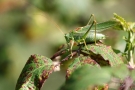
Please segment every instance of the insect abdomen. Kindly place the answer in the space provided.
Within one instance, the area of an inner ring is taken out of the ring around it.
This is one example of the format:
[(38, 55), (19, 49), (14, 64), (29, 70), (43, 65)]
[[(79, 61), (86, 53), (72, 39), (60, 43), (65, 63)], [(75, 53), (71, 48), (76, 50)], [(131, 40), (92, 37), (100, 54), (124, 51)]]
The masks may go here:
[[(95, 37), (95, 33), (94, 32), (90, 32), (90, 34), (89, 32), (85, 39), (86, 44), (87, 43), (91, 43), (96, 41), (94, 40), (98, 41), (99, 40), (105, 39), (105, 35), (104, 35), (100, 33), (96, 33), (96, 40)], [(82, 33), (74, 33), (73, 37), (74, 35), (74, 40), (76, 41), (81, 40), (84, 34)]]
[[(87, 43), (95, 42), (95, 39), (97, 42), (99, 40), (105, 39), (105, 35), (101, 34), (101, 33), (96, 33), (96, 36), (95, 36), (95, 33), (89, 33), (86, 37), (85, 41)], [(96, 38), (95, 38), (96, 37)]]

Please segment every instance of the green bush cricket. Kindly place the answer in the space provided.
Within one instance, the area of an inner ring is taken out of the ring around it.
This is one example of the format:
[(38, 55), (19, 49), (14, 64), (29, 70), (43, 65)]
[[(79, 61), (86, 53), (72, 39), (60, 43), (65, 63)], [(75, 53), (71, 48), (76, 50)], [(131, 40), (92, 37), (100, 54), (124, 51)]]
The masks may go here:
[[(92, 14), (90, 17), (89, 21), (87, 25), (83, 27), (79, 27), (74, 30), (73, 30), (70, 32), (66, 34), (65, 33), (65, 38), (68, 46), (68, 50), (69, 50), (71, 51), (71, 55), (72, 53), (72, 49), (74, 45), (84, 44), (87, 50), (87, 45), (85, 44), (89, 43), (93, 43), (99, 40), (105, 39), (105, 35), (104, 35), (98, 32), (100, 32), (106, 30), (109, 28), (116, 27), (114, 26), (118, 25), (118, 22), (114, 21), (116, 20), (111, 20), (104, 22), (100, 23), (96, 23), (96, 21), (94, 17), (92, 22), (91, 24), (91, 18), (95, 16)], [(59, 26), (55, 23), (57, 27)], [(60, 28), (59, 30), (61, 31)]]
[[(95, 42), (96, 44), (96, 41), (100, 40), (105, 39), (105, 35), (104, 35), (100, 33), (96, 33), (96, 24), (95, 17), (94, 20), (93, 19), (92, 24), (90, 24), (92, 16), (93, 18), (94, 16), (93, 13), (90, 17), (90, 19), (87, 25), (88, 26), (89, 24), (89, 29), (88, 27), (87, 31), (83, 29), (85, 27), (80, 27), (66, 34), (65, 33), (65, 38), (71, 52), (72, 55), (72, 49), (74, 45), (74, 44), (79, 45), (80, 44), (84, 44), (87, 50), (87, 45), (85, 44), (90, 43), (91, 43)], [(95, 31), (95, 32), (91, 31), (90, 33), (90, 31), (92, 27), (93, 25), (95, 28), (94, 27)]]

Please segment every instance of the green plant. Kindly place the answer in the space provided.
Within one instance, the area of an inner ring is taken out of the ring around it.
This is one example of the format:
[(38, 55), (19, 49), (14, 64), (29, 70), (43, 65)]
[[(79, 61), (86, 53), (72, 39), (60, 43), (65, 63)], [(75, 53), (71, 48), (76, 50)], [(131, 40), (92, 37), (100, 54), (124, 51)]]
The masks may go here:
[[(76, 30), (83, 35), (77, 35), (78, 38), (75, 41), (79, 41), (77, 45), (78, 46), (71, 45), (70, 48), (67, 44), (63, 44), (55, 54), (50, 58), (36, 54), (31, 56), (24, 67), (21, 73), (16, 86), (16, 90), (40, 90), (44, 82), (49, 76), (56, 68), (57, 67), (66, 60), (69, 60), (71, 56), (73, 60), (67, 69), (66, 77), (66, 81), (60, 89), (61, 90), (107, 90), (113, 88), (110, 84), (112, 83), (112, 78), (118, 79), (117, 80), (118, 86), (114, 88), (116, 89), (123, 90), (131, 90), (135, 88), (134, 85), (135, 76), (134, 66), (135, 68), (133, 57), (135, 45), (135, 41), (134, 32), (135, 24), (127, 22), (121, 17), (116, 14), (114, 14), (114, 18), (105, 22), (99, 23), (98, 22), (96, 26), (94, 25), (88, 25), (74, 30), (70, 33), (72, 37), (67, 40), (67, 43), (71, 43), (69, 42), (74, 40), (76, 32)], [(115, 52), (113, 50), (111, 46), (108, 46), (104, 44), (100, 41), (102, 39), (95, 39), (99, 37), (97, 33), (107, 29), (112, 28), (116, 30), (121, 30), (128, 33), (128, 37), (124, 37), (125, 42), (126, 40), (126, 45), (124, 53), (118, 50), (116, 50), (123, 54), (120, 56)], [(87, 35), (91, 35), (93, 29), (94, 30), (95, 28), (96, 27), (96, 31), (94, 36), (93, 34), (93, 41), (95, 40), (97, 44), (93, 42), (89, 42), (85, 39), (89, 38)], [(66, 55), (59, 63), (55, 65), (53, 62), (54, 59), (59, 56), (63, 56)], [(126, 63), (122, 60), (122, 56), (128, 58), (126, 59), (128, 63)], [(80, 43), (83, 38), (86, 42)], [(67, 49), (71, 49), (72, 54), (71, 52)], [(87, 48), (85, 47), (87, 44)]]

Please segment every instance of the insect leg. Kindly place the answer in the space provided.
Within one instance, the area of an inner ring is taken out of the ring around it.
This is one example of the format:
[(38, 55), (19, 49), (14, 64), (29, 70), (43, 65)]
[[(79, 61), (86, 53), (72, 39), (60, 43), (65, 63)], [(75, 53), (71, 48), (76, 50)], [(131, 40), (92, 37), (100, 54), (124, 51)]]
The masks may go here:
[(71, 40), (70, 43), (72, 45), (70, 45), (71, 57), (71, 59), (73, 55), (72, 50), (74, 44), (74, 40)]
[(86, 44), (85, 39), (83, 39), (84, 44), (86, 49), (88, 50), (88, 48)]
[[(96, 43), (96, 21), (94, 15), (95, 14), (91, 14), (90, 18), (87, 24), (88, 25), (90, 25), (92, 17), (93, 17), (94, 21), (93, 20), (95, 27), (95, 45)], [(93, 26), (93, 25), (92, 24), (92, 26)]]
[(88, 22), (87, 25), (90, 25), (92, 17), (93, 17), (94, 21), (95, 19), (94, 14), (91, 14)]
[(96, 28), (97, 24), (95, 19), (94, 21), (95, 27), (95, 45), (96, 43)]
[(95, 22), (96, 21), (93, 21), (86, 33), (83, 35), (81, 40), (79, 41), (83, 41), (86, 48), (88, 50), (85, 39), (86, 39), (86, 37), (91, 29)]
[(87, 35), (91, 29), (93, 25), (95, 22), (95, 20), (94, 20), (87, 31), (82, 37), (82, 39), (85, 39)]

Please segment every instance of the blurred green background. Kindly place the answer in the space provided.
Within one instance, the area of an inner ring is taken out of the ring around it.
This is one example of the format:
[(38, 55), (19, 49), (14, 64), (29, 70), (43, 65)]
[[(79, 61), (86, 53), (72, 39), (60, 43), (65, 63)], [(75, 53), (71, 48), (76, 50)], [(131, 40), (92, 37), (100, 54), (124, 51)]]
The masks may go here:
[[(100, 22), (105, 21), (113, 17), (114, 12), (123, 17), (128, 21), (135, 21), (135, 12), (134, 7), (135, 9), (135, 0), (0, 0), (0, 90), (14, 90), (15, 88), (16, 83), (19, 76), (23, 67), (30, 56), (30, 55), (35, 54), (40, 54), (45, 56), (50, 57), (55, 53), (57, 49), (61, 44), (65, 43), (65, 39), (63, 34), (58, 30), (60, 29), (65, 33), (76, 28), (77, 27), (86, 25), (91, 14), (95, 14), (95, 15), (97, 22)], [(66, 71), (62, 72), (56, 72), (50, 75), (49, 79), (46, 81), (42, 89), (43, 90), (56, 90), (63, 84), (65, 80), (65, 76), (64, 76)], [(124, 42), (123, 41), (118, 39), (120, 35), (120, 37), (125, 33), (113, 31), (110, 30), (110, 31), (103, 32), (108, 36), (110, 40), (105, 44), (112, 45), (116, 48), (123, 50), (124, 46)]]

